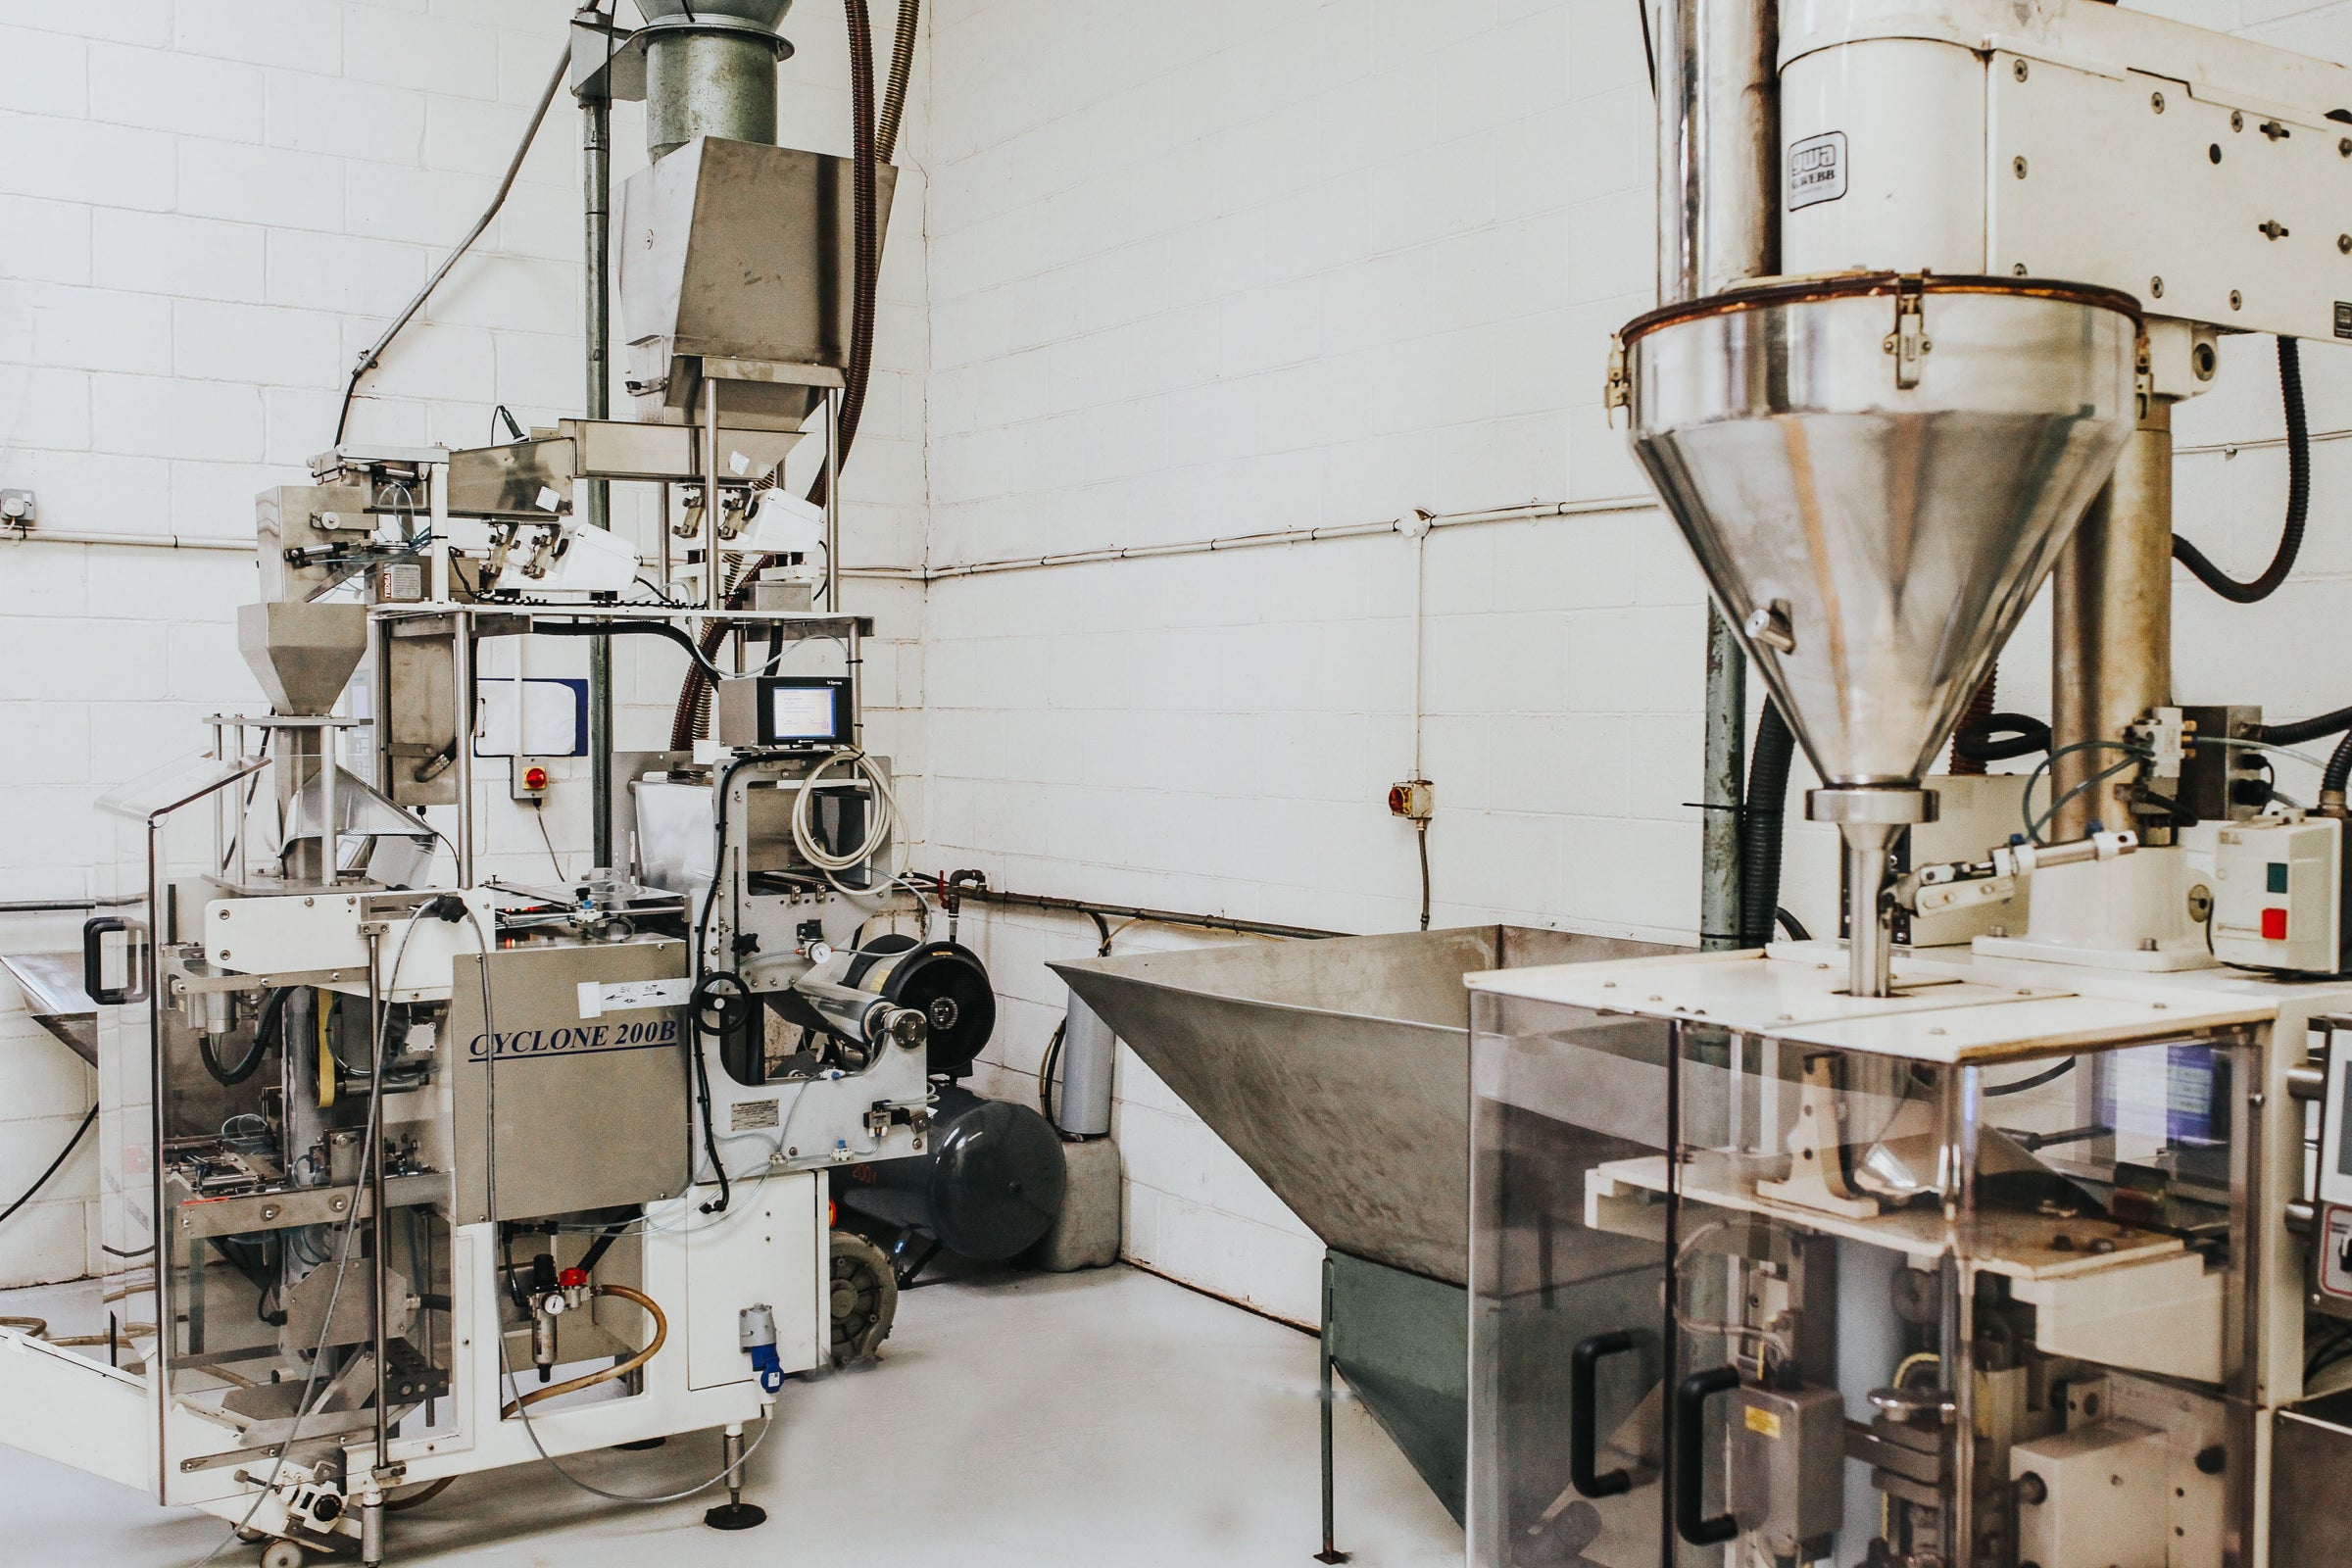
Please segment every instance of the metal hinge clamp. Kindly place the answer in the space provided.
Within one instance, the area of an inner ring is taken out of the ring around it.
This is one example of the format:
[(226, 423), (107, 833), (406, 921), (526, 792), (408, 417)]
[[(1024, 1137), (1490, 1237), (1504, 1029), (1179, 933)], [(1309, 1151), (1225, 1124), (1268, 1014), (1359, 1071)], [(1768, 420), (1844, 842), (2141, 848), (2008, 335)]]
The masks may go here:
[(1923, 358), (1934, 346), (1927, 334), (1924, 319), (1924, 275), (1906, 274), (1897, 279), (1894, 327), (1883, 342), (1884, 351), (1895, 358), (1895, 384), (1898, 389), (1912, 389), (1920, 385)]

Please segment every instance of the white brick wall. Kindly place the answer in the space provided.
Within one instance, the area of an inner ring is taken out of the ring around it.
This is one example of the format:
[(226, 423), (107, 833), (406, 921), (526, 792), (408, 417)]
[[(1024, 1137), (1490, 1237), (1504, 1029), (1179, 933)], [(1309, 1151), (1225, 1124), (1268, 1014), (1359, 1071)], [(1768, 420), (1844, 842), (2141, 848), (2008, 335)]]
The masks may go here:
[[(937, 8), (932, 239), (932, 562), (938, 564), (1639, 492), (1642, 482), (1597, 404), (1608, 333), (1651, 299), (1651, 105), (1635, 7), (1624, 0), (1456, 0), (1442, 6), (1294, 0), (1199, 10), (948, 0)], [(1023, 889), (1365, 930), (1408, 928), (1418, 899), (1411, 838), (1379, 798), (1409, 767), (1410, 545), (1393, 537), (938, 582), (931, 591), (932, 833), (938, 858)], [(1428, 541), (1425, 764), (1441, 803), (1431, 841), (1439, 924), (1501, 918), (1689, 940), (1696, 920), (1700, 583), (1664, 518), (1648, 514), (1441, 530)], [(1189, 1114), (1128, 1057), (1121, 1086), (1135, 1255), (1296, 1317), (1315, 1314), (1314, 1247), (1227, 1155), (1174, 1130)], [(2352, 538), (2328, 520), (2352, 486), (2352, 444), (2321, 444), (2306, 570), (2265, 610), (2229, 607), (2182, 578), (2178, 614), (2182, 700), (2259, 700), (2291, 716), (2352, 701), (2342, 613)], [(1092, 951), (1091, 925), (1028, 916), (975, 922), (1009, 1004), (991, 1061), (1008, 1091), (1033, 1069), (1060, 1001), (1040, 960)], [(2269, 558), (2284, 490), (2281, 455), (2182, 458), (2179, 523), (2244, 576)], [(2269, 341), (2230, 341), (2227, 386), (2180, 416), (2183, 443), (2278, 430)], [(2352, 7), (2173, 6), (2176, 13), (2338, 58), (2352, 56)], [(1835, 837), (1793, 823), (1784, 900), (1818, 931), (1835, 931)], [(2305, 350), (2315, 429), (2352, 425), (2352, 365), (2319, 344)], [(2036, 613), (2007, 660), (2006, 704), (2046, 713), (2047, 620)], [(1138, 929), (1120, 945), (1188, 939)]]
[[(344, 370), (482, 210), (553, 66), (572, 6), (564, 0), (140, 0), (104, 6), (0, 3), (0, 484), (37, 490), (43, 524), (62, 531), (250, 539), (255, 491), (306, 478), (308, 457), (330, 445)], [(100, 791), (199, 748), (201, 714), (263, 707), (234, 645), (234, 608), (253, 593), (250, 556), (33, 543), (0, 546), (0, 900), (84, 897), (108, 843), (91, 806)], [(527, 425), (580, 411), (578, 117), (560, 95), (500, 219), (365, 383), (349, 431), (360, 442), (481, 444), (500, 401)], [(912, 565), (922, 550), (922, 181), (906, 171), (886, 253), (878, 376), (844, 496), (852, 564)], [(93, 1087), (0, 980), (0, 1204), (22, 1191), (70, 1134)], [(921, 731), (897, 710), (921, 704), (920, 590), (858, 582), (849, 600), (881, 620), (866, 671), (878, 741), (895, 746), (919, 824)], [(837, 153), (849, 150), (846, 36), (840, 9), (809, 5), (789, 20), (782, 140)], [(86, 1151), (33, 1205), (0, 1231), (0, 1286), (79, 1274), (95, 1262), (83, 1211), (96, 1188)], [(625, 639), (616, 655), (619, 743), (644, 750), (664, 745), (683, 658)], [(484, 765), (486, 866), (529, 877), (548, 872), (538, 822), (509, 805), (503, 766)], [(586, 863), (589, 823), (585, 761), (563, 765), (544, 821), (567, 870)], [(74, 947), (79, 920), (0, 913), (0, 948), (32, 952)], [(614, 184), (644, 164), (641, 110), (622, 105), (613, 116)], [(584, 646), (545, 640), (528, 651), (530, 674), (584, 674)], [(652, 546), (651, 513), (624, 490), (615, 516)], [(512, 643), (491, 645), (484, 673), (512, 672)], [(920, 151), (921, 86), (901, 157)]]

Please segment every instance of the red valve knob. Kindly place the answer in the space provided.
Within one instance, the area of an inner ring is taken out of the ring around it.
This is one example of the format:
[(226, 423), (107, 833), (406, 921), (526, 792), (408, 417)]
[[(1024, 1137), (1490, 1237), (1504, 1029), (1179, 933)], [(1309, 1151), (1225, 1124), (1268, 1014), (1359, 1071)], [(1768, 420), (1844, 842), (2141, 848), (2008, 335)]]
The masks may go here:
[(559, 1278), (560, 1287), (566, 1290), (582, 1288), (589, 1284), (589, 1275), (583, 1268), (571, 1267), (561, 1271)]

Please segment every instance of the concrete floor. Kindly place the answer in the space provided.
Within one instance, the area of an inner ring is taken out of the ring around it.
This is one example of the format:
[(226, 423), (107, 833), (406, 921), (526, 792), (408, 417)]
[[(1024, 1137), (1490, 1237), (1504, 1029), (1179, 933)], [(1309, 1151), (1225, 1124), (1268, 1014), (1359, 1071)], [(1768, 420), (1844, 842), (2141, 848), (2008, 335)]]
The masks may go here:
[[(1079, 1275), (971, 1274), (908, 1292), (880, 1365), (784, 1389), (777, 1431), (753, 1458), (747, 1496), (770, 1511), (765, 1527), (736, 1536), (709, 1531), (699, 1521), (709, 1499), (635, 1509), (585, 1496), (541, 1466), (462, 1479), (437, 1500), (393, 1521), (390, 1563), (596, 1568), (953, 1561), (960, 1568), (1115, 1563), (1120, 1568), (1300, 1568), (1319, 1546), (1315, 1347), (1312, 1338), (1126, 1267)], [(186, 1568), (220, 1541), (225, 1526), (24, 1453), (0, 1447), (0, 1559), (15, 1568)], [(1344, 1398), (1337, 1427), (1340, 1543), (1363, 1568), (1461, 1563), (1461, 1532), (1359, 1404)], [(716, 1435), (679, 1439), (654, 1453), (587, 1455), (573, 1467), (587, 1480), (618, 1490), (674, 1491), (717, 1469)], [(0, 1294), (0, 1312), (48, 1313), (60, 1334), (77, 1331), (70, 1293)], [(254, 1549), (235, 1545), (216, 1561), (250, 1565)]]

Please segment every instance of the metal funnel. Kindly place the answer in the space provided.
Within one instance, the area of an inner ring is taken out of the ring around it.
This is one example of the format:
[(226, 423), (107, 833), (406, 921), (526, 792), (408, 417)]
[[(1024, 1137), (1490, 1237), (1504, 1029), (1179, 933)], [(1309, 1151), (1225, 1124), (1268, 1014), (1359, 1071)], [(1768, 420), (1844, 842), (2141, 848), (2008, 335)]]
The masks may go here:
[(1151, 1069), (1211, 1127), (1322, 1241), (1339, 1251), (1458, 1286), (1467, 1279), (1468, 1004), (1464, 974), (1494, 969), (1650, 956), (1677, 951), (1651, 944), (1525, 927), (1486, 926), (1305, 942), (1245, 944), (1051, 964)]
[(278, 715), (320, 716), (329, 712), (367, 649), (367, 610), (358, 603), (274, 601), (239, 607), (238, 647)]
[(1635, 449), (1809, 758), (1832, 790), (1916, 787), (2110, 471), (2133, 426), (2138, 315), (2130, 297), (2098, 288), (2019, 280), (1859, 273), (1755, 287), (1651, 313), (1624, 329)]

